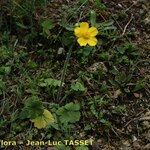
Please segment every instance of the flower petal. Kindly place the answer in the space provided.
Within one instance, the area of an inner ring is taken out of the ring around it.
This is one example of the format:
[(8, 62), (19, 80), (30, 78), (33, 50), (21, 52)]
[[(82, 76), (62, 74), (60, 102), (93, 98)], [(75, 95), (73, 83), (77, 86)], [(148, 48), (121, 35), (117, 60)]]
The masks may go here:
[(43, 115), (36, 118), (35, 119), (31, 119), (31, 122), (33, 122), (35, 127), (39, 128), (37, 129), (45, 128), (49, 123), (53, 123), (54, 121), (54, 117), (53, 116), (48, 110), (44, 109)]
[(98, 32), (97, 28), (93, 27), (91, 27), (91, 29), (90, 27), (88, 31), (90, 34), (90, 36), (94, 37), (95, 36), (99, 33)]
[(89, 24), (86, 22), (81, 22), (80, 25), (81, 28), (88, 29), (89, 28)]
[(95, 46), (97, 43), (97, 39), (94, 37), (90, 37), (92, 38), (88, 39), (88, 45), (91, 46)]
[(44, 109), (44, 114), (43, 112), (44, 118), (47, 124), (52, 123), (54, 122), (54, 118), (52, 114), (50, 113), (52, 112), (47, 111), (49, 110)]
[(41, 117), (38, 117), (34, 119), (30, 120), (33, 122), (34, 122), (34, 126), (38, 128), (39, 129), (47, 127), (46, 126), (46, 122), (43, 117), (44, 116), (39, 116)]
[(80, 37), (82, 36), (82, 29), (80, 27), (76, 27), (74, 30), (74, 32), (75, 36)]
[(88, 42), (88, 40), (81, 37), (82, 38), (78, 38), (78, 40), (77, 40), (80, 46), (86, 46)]

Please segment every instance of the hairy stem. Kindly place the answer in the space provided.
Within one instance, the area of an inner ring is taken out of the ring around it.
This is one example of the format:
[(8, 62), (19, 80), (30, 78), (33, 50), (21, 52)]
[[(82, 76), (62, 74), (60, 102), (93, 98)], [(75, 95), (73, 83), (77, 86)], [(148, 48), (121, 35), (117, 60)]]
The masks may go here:
[(62, 88), (63, 90), (63, 85), (65, 78), (65, 74), (66, 76), (67, 69), (69, 62), (70, 57), (72, 52), (73, 47), (73, 43), (71, 46), (72, 47), (70, 47), (68, 52), (67, 55), (63, 68), (63, 71), (61, 77), (61, 82), (60, 86), (58, 90), (57, 101), (60, 101), (60, 102), (61, 103), (60, 98), (61, 100)]

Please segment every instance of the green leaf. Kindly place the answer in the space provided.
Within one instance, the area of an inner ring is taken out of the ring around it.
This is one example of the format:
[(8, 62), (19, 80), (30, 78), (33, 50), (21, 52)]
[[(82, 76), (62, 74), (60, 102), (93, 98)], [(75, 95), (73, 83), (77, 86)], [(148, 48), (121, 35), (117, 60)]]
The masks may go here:
[(28, 62), (27, 66), (31, 69), (37, 68), (38, 64), (37, 66), (37, 63), (31, 60), (29, 61)]
[(44, 87), (48, 86), (59, 87), (61, 84), (61, 80), (51, 79), (53, 78), (46, 78), (48, 79), (41, 80), (39, 84), (39, 86)]
[(77, 145), (76, 150), (88, 150), (90, 149), (86, 146), (78, 146)]
[(42, 115), (44, 111), (44, 108), (42, 103), (38, 97), (34, 96), (30, 97), (26, 100), (25, 105), (25, 106), (22, 111), (20, 115), (20, 117), (24, 119), (26, 118), (35, 119), (37, 117)]
[(73, 102), (70, 103), (65, 105), (65, 108), (68, 110), (76, 111), (80, 110), (80, 106), (79, 103), (74, 104)]
[(79, 83), (81, 82), (75, 82), (77, 83), (72, 83), (71, 86), (71, 90), (76, 91), (81, 91), (82, 92), (86, 90), (86, 89), (83, 84)]
[(99, 26), (101, 30), (101, 34), (106, 35), (107, 35), (107, 31), (112, 30), (116, 31), (114, 30), (118, 29), (113, 25), (114, 23), (114, 21), (113, 20), (110, 20), (97, 24), (98, 28)]
[(11, 67), (7, 66), (4, 66), (0, 67), (0, 75), (6, 75), (10, 73), (11, 71)]
[(136, 84), (135, 88), (133, 90), (134, 92), (142, 89), (145, 87), (146, 83), (145, 79), (141, 79), (143, 80), (138, 81)]
[(74, 41), (74, 37), (72, 33), (73, 32), (64, 32), (63, 36), (62, 37), (62, 43), (65, 45), (70, 47)]
[(95, 26), (96, 24), (96, 14), (94, 10), (91, 10), (90, 13), (90, 21), (92, 26)]
[(104, 60), (108, 60), (109, 58), (109, 53), (107, 52), (103, 52), (99, 55), (100, 59)]
[(104, 119), (101, 119), (100, 122), (104, 124), (103, 125), (107, 128), (110, 128), (111, 127), (111, 123), (108, 121)]
[(87, 124), (84, 128), (85, 131), (91, 130), (92, 129), (91, 125)]
[(68, 146), (66, 146), (63, 144), (59, 145), (58, 145), (54, 147), (54, 150), (70, 150), (70, 147)]
[(99, 118), (99, 115), (93, 103), (90, 107), (90, 109), (92, 113), (95, 117)]
[(69, 31), (73, 31), (74, 29), (74, 25), (69, 24), (69, 23), (64, 20), (63, 20), (61, 24), (61, 26), (65, 28), (65, 29)]
[(43, 28), (43, 32), (47, 34), (49, 34), (49, 30), (55, 27), (54, 26), (54, 25), (52, 21), (50, 20), (46, 20), (44, 21), (43, 21), (41, 25)]
[(21, 23), (17, 22), (16, 21), (16, 25), (21, 28), (24, 29), (28, 29), (30, 28)]
[(64, 110), (63, 109), (61, 116), (59, 118), (62, 123), (70, 123), (68, 122), (73, 123), (74, 123), (80, 120), (80, 112), (75, 112)]
[(29, 118), (29, 112), (27, 108), (23, 108), (19, 116), (20, 119), (24, 119)]
[(106, 6), (103, 4), (102, 4), (101, 0), (94, 0), (94, 3), (96, 7), (102, 9), (106, 9)]
[(85, 57), (89, 56), (91, 52), (93, 49), (92, 47), (85, 47), (81, 49), (80, 48), (79, 54), (80, 54), (84, 55), (82, 56)]
[(70, 123), (74, 123), (80, 120), (80, 116), (81, 116), (79, 109), (80, 111), (80, 107), (79, 104), (75, 104), (71, 102), (72, 103), (67, 104), (64, 106), (60, 107), (57, 111), (58, 112), (56, 112), (59, 117), (59, 120), (63, 123), (65, 124)]

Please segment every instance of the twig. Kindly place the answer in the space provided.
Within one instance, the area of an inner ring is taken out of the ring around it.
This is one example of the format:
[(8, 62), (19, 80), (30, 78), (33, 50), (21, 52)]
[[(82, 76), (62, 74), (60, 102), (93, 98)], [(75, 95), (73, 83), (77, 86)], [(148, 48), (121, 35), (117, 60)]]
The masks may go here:
[(133, 1), (133, 4), (124, 11), (125, 14), (127, 11), (128, 11), (139, 2), (137, 1)]
[(133, 14), (132, 14), (130, 19), (124, 28), (122, 35), (122, 37), (125, 33), (128, 26), (132, 20), (133, 18)]
[(119, 135), (114, 129), (112, 126), (111, 129), (119, 139), (121, 139)]
[(124, 129), (126, 127), (132, 122), (140, 118), (138, 116), (144, 112), (146, 110), (143, 110), (137, 114), (136, 117), (137, 118), (134, 118), (128, 121), (124, 126)]
[[(122, 32), (124, 31), (120, 24), (119, 23), (115, 18), (113, 15), (111, 15), (113, 19), (116, 23)], [(125, 36), (129, 43), (131, 43), (131, 42), (127, 36), (125, 34)], [(112, 14), (111, 10), (109, 10), (109, 13)]]
[(150, 121), (150, 116), (147, 116), (145, 117), (138, 119), (141, 121)]

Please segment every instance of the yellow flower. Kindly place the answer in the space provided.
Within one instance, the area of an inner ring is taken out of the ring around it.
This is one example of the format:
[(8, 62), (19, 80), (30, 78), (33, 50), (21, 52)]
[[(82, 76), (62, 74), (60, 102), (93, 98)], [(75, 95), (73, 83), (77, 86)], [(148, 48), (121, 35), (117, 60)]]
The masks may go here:
[(84, 22), (80, 23), (80, 26), (75, 28), (74, 31), (74, 33), (77, 38), (77, 42), (78, 42), (80, 46), (86, 46), (88, 44), (90, 46), (95, 46), (97, 43), (97, 39), (95, 37), (98, 33), (98, 31), (96, 27), (90, 27), (89, 29), (89, 24), (87, 22)]
[(53, 116), (48, 110), (44, 109), (43, 115), (31, 120), (31, 122), (33, 122), (35, 127), (37, 127), (39, 129), (44, 128), (49, 124), (54, 122), (54, 117)]

